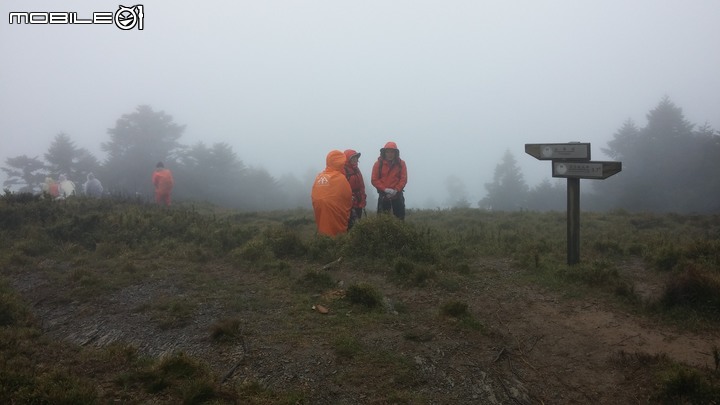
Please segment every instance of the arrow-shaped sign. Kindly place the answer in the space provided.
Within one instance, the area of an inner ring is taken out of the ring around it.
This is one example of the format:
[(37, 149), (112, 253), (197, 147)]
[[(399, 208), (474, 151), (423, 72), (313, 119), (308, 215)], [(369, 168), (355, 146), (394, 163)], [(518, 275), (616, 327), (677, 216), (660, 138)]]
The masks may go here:
[(552, 177), (569, 178), (592, 179), (605, 179), (621, 171), (622, 169), (622, 163), (613, 161), (589, 161), (583, 162), (561, 161), (552, 161)]
[(590, 143), (570, 142), (572, 143), (559, 143), (537, 144), (525, 144), (525, 152), (540, 160), (554, 160), (558, 159), (579, 160), (590, 160)]

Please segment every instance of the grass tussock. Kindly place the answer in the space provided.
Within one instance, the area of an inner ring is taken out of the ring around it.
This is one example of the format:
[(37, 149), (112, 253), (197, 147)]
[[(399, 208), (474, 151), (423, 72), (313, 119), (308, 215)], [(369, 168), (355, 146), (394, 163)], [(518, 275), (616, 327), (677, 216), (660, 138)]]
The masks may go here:
[(659, 371), (660, 387), (659, 392), (654, 395), (656, 400), (663, 403), (720, 404), (720, 378), (716, 375), (702, 373), (698, 370), (674, 363), (668, 365), (663, 369)]
[(382, 306), (382, 294), (372, 285), (365, 283), (361, 283), (359, 284), (354, 284), (349, 286), (346, 291), (346, 299), (352, 304), (364, 307), (368, 309), (374, 309)]
[(33, 319), (27, 308), (18, 297), (2, 279), (0, 279), (0, 327), (7, 327), (22, 326), (28, 324)]
[(159, 361), (139, 367), (124, 374), (119, 378), (118, 383), (130, 388), (137, 387), (149, 394), (157, 394), (168, 395), (178, 399), (180, 403), (189, 404), (199, 404), (214, 400), (220, 400), (227, 396), (214, 380), (214, 376), (203, 363), (180, 352), (163, 357)]
[(708, 373), (696, 368), (692, 368), (672, 360), (666, 354), (650, 354), (642, 352), (629, 353), (624, 351), (620, 351), (611, 357), (611, 362), (619, 367), (632, 370), (635, 375), (643, 375), (647, 382), (637, 387), (638, 398), (645, 397), (647, 402), (651, 403), (674, 404), (713, 404), (720, 403), (720, 375), (717, 371)]
[(404, 221), (400, 221), (390, 215), (378, 215), (358, 222), (348, 234), (343, 251), (344, 255), (348, 257), (369, 257), (375, 259), (383, 259), (390, 260), (401, 257), (424, 262), (432, 262), (437, 255), (428, 233), (418, 230), (415, 226)]
[(297, 283), (300, 288), (305, 291), (318, 292), (318, 293), (334, 286), (335, 283), (330, 274), (325, 271), (319, 270), (313, 270), (305, 272), (298, 280)]
[(666, 285), (660, 300), (660, 304), (664, 307), (671, 310), (676, 309), (682, 309), (692, 311), (702, 316), (716, 321), (720, 321), (720, 277), (712, 272), (705, 270), (701, 267), (688, 265), (683, 271), (670, 278)]
[(213, 342), (224, 343), (237, 341), (242, 338), (241, 325), (240, 319), (236, 318), (226, 318), (217, 321), (212, 324), (210, 328), (210, 337)]
[(354, 336), (343, 335), (338, 337), (333, 340), (332, 345), (335, 353), (338, 359), (342, 359), (346, 360), (351, 359), (355, 357), (363, 351), (363, 346), (361, 342)]
[(419, 265), (408, 259), (401, 257), (394, 260), (391, 273), (388, 278), (401, 285), (421, 287), (427, 284), (431, 280), (437, 278), (434, 270), (424, 263)]
[(472, 315), (469, 310), (469, 306), (467, 303), (459, 301), (450, 301), (443, 304), (440, 309), (440, 314), (445, 317), (452, 319), (459, 322), (459, 324), (470, 329), (481, 330), (484, 328), (483, 324)]

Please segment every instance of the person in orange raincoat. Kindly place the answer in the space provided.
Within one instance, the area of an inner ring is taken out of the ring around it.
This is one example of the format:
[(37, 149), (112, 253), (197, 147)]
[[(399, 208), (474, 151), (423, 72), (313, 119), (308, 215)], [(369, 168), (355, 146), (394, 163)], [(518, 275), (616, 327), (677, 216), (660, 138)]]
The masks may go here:
[(155, 188), (155, 200), (157, 204), (168, 206), (171, 206), (171, 194), (174, 184), (172, 173), (170, 170), (165, 168), (163, 162), (158, 162), (152, 176), (152, 182)]
[(366, 200), (365, 183), (361, 172), (358, 166), (358, 162), (361, 154), (351, 149), (343, 151), (347, 159), (344, 167), (345, 173), (352, 190), (352, 207), (348, 227), (349, 230), (356, 221), (362, 217), (363, 210), (366, 206)]
[(348, 230), (348, 223), (352, 206), (352, 190), (344, 172), (344, 167), (346, 160), (345, 154), (338, 150), (333, 150), (326, 155), (326, 168), (316, 176), (311, 193), (311, 197), (318, 233), (329, 236), (334, 236)]
[(380, 148), (380, 155), (378, 159), (374, 164), (372, 172), (371, 181), (372, 185), (376, 188), (379, 194), (378, 203), (378, 213), (387, 212), (391, 212), (398, 218), (403, 220), (405, 216), (405, 201), (403, 192), (407, 182), (407, 168), (405, 163), (400, 157), (400, 153), (395, 142), (387, 142), (384, 148)]

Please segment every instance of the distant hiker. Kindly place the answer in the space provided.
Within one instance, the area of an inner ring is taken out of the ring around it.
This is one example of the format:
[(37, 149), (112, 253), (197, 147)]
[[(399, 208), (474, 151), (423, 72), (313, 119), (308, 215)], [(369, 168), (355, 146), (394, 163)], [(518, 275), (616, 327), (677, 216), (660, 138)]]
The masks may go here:
[(60, 199), (64, 199), (71, 196), (75, 195), (75, 185), (72, 181), (68, 180), (66, 176), (63, 174), (58, 177), (58, 192), (59, 194), (57, 198)]
[(366, 206), (366, 200), (365, 183), (361, 172), (358, 166), (359, 159), (361, 154), (352, 149), (344, 150), (346, 161), (344, 168), (346, 177), (351, 187), (352, 193), (352, 206), (348, 226), (348, 230), (353, 226), (356, 221), (362, 217), (363, 210)]
[(171, 194), (174, 184), (172, 173), (170, 170), (165, 168), (163, 162), (158, 162), (152, 176), (152, 182), (155, 188), (155, 202), (160, 205), (171, 206)]
[(391, 212), (398, 218), (403, 220), (405, 216), (405, 201), (403, 192), (407, 182), (407, 170), (405, 162), (400, 157), (400, 153), (395, 142), (387, 142), (384, 148), (380, 148), (380, 155), (378, 159), (374, 164), (372, 172), (371, 181), (372, 185), (376, 188), (379, 194), (378, 203), (378, 213), (387, 212)]
[(101, 198), (103, 191), (103, 187), (100, 181), (95, 177), (93, 173), (87, 173), (87, 181), (83, 185), (83, 191), (86, 196), (97, 198)]
[(333, 236), (347, 231), (350, 212), (352, 205), (352, 191), (349, 183), (343, 171), (346, 159), (345, 154), (335, 149), (326, 155), (326, 168), (316, 176), (311, 193), (311, 197), (318, 233), (329, 236)]
[(59, 193), (58, 183), (54, 181), (51, 177), (47, 177), (46, 176), (45, 181), (42, 185), (42, 189), (43, 193), (47, 193), (51, 198), (52, 199), (58, 197)]

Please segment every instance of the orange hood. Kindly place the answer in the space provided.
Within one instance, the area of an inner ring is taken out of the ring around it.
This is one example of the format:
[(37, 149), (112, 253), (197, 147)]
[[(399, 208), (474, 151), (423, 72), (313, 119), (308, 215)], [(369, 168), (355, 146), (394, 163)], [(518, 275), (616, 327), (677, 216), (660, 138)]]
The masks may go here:
[(344, 153), (338, 150), (333, 150), (327, 154), (326, 161), (326, 166), (327, 166), (326, 170), (331, 170), (342, 171), (346, 161), (346, 157)]
[(395, 142), (390, 141), (386, 143), (384, 147), (380, 149), (380, 157), (384, 157), (384, 153), (386, 149), (394, 149), (396, 152), (396, 158), (399, 158), (400, 154), (400, 152)]
[(356, 156), (359, 158), (361, 155), (361, 153), (359, 153), (352, 149), (348, 149), (344, 151), (344, 154), (346, 158), (346, 164), (347, 162), (348, 164), (352, 157)]

